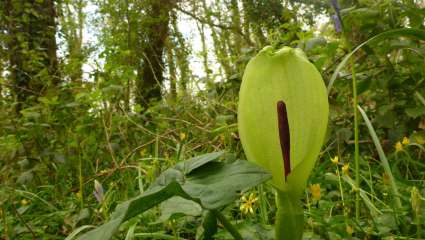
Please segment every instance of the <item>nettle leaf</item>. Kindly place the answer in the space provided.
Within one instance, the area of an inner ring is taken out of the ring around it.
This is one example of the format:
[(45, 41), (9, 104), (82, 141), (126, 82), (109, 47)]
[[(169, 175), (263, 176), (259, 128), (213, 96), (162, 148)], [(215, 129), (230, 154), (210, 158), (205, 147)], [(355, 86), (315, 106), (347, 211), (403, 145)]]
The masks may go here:
[(224, 206), (232, 202), (238, 198), (241, 192), (270, 179), (271, 177), (265, 170), (247, 161), (239, 160), (230, 163), (220, 162), (219, 159), (223, 156), (224, 152), (217, 152), (203, 155), (179, 163), (175, 166), (163, 172), (155, 181), (148, 190), (139, 196), (118, 205), (108, 222), (95, 229), (84, 234), (77, 239), (82, 240), (106, 240), (110, 239), (122, 223), (175, 196), (196, 202), (200, 206), (205, 209), (216, 209)]

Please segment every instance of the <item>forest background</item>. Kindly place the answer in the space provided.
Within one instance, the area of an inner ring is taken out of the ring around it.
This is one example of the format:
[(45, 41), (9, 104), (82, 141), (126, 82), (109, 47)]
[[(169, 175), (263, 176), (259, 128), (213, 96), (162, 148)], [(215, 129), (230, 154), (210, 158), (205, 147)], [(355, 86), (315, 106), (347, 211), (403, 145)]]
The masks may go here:
[[(372, 238), (405, 239), (425, 237), (425, 98), (425, 58), (424, 37), (417, 33), (425, 27), (425, 0), (342, 0), (336, 1), (284, 0), (1, 0), (0, 8), (0, 239), (62, 239), (82, 227), (106, 222), (117, 204), (143, 192), (162, 171), (185, 159), (201, 154), (223, 150), (236, 158), (245, 159), (237, 133), (237, 107), (239, 87), (246, 63), (265, 45), (300, 47), (321, 73), (326, 85), (333, 84), (329, 89), (330, 115), (327, 139), (309, 183), (305, 198), (306, 237), (313, 239)], [(149, 238), (148, 232), (159, 234), (159, 239), (194, 239), (202, 233), (202, 211), (195, 205), (176, 201), (175, 205), (165, 204), (129, 221), (117, 235), (118, 239)], [(222, 211), (246, 235), (253, 234), (253, 239), (267, 239), (274, 214), (272, 188), (266, 184), (245, 193)], [(333, 76), (340, 63), (355, 47), (381, 33), (406, 28), (417, 30), (412, 38), (394, 33), (365, 45), (353, 54), (350, 61)], [(361, 106), (370, 120), (379, 139), (379, 149), (362, 117), (358, 117), (359, 127), (355, 129), (353, 104)], [(401, 196), (392, 195), (388, 173), (381, 165), (383, 156), (388, 160)], [(353, 185), (354, 157), (358, 149), (360, 158), (359, 185)], [(395, 215), (391, 210), (393, 198), (400, 198), (404, 209)], [(362, 192), (360, 215), (355, 217), (356, 190)], [(229, 239), (223, 230), (218, 232), (216, 239)], [(357, 97), (353, 97), (353, 78), (356, 83)]]

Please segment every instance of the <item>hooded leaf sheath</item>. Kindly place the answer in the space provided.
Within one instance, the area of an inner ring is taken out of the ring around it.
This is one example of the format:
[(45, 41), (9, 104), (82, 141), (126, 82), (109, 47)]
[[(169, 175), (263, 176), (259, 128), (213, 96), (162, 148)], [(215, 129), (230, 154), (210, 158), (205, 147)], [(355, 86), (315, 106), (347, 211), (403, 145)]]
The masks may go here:
[[(257, 163), (272, 173), (274, 186), (281, 191), (285, 191), (294, 197), (304, 190), (306, 181), (318, 155), (323, 142), (326, 130), (328, 117), (328, 103), (326, 89), (320, 74), (315, 67), (307, 58), (301, 50), (285, 47), (276, 51), (271, 47), (266, 47), (247, 64), (240, 91), (238, 113), (238, 123), (240, 138), (248, 160)], [(285, 129), (289, 129), (289, 139), (284, 139)], [(284, 157), (289, 158), (289, 163), (284, 164)], [(285, 120), (290, 127), (285, 128)], [(284, 166), (291, 167), (285, 171)], [(290, 150), (289, 154), (284, 152)]]

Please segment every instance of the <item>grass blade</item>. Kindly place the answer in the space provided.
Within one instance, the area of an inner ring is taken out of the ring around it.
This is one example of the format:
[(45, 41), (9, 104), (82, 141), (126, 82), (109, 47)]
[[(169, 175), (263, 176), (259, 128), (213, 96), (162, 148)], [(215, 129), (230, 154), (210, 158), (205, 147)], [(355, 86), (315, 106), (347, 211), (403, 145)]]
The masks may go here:
[(85, 225), (83, 226), (82, 226), (74, 230), (71, 234), (67, 236), (64, 240), (71, 240), (75, 239), (76, 236), (80, 233), (87, 229), (91, 229), (96, 227), (92, 225)]
[(376, 133), (369, 119), (363, 109), (359, 106), (358, 105), (358, 109), (362, 116), (365, 122), (378, 153), (380, 160), (385, 172), (389, 178), (391, 186), (394, 196), (397, 208), (401, 208), (402, 207), (398, 189), (391, 171), (390, 165), (381, 145)]
[(415, 93), (416, 96), (423, 105), (425, 106), (425, 99), (417, 90)]

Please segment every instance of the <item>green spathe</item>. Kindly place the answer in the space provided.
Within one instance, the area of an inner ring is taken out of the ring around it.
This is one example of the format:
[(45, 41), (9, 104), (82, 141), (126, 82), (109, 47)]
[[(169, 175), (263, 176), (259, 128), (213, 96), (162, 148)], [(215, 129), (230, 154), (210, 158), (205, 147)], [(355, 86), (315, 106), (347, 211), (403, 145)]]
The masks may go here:
[(304, 185), (319, 153), (325, 135), (328, 117), (328, 103), (326, 89), (320, 74), (315, 67), (307, 58), (301, 50), (284, 47), (276, 52), (271, 46), (264, 49), (248, 63), (243, 78), (239, 96), (238, 121), (239, 132), (242, 144), (248, 159), (260, 165), (272, 173), (274, 186), (280, 190), (286, 190), (291, 187), (285, 182), (283, 164), (282, 151), (280, 146), (276, 105), (278, 101), (284, 101), (287, 107), (290, 135), (290, 148), (291, 172), (288, 177), (288, 182), (297, 181), (296, 185)]
[[(284, 47), (276, 51), (271, 47), (265, 47), (248, 64), (245, 70), (240, 91), (238, 111), (238, 126), (241, 141), (248, 160), (256, 163), (272, 173), (272, 182), (276, 189), (276, 202), (277, 208), (275, 229), (277, 239), (281, 240), (286, 239), (296, 240), (301, 239), (303, 230), (303, 209), (299, 200), (305, 188), (306, 182), (320, 151), (325, 135), (327, 126), (329, 107), (326, 88), (319, 72), (300, 49), (293, 49), (289, 47)], [(283, 156), (279, 134), (279, 128), (277, 106), (278, 101), (283, 101), (286, 107), (289, 130), (290, 171), (284, 170)], [(285, 181), (285, 172), (289, 173)]]

